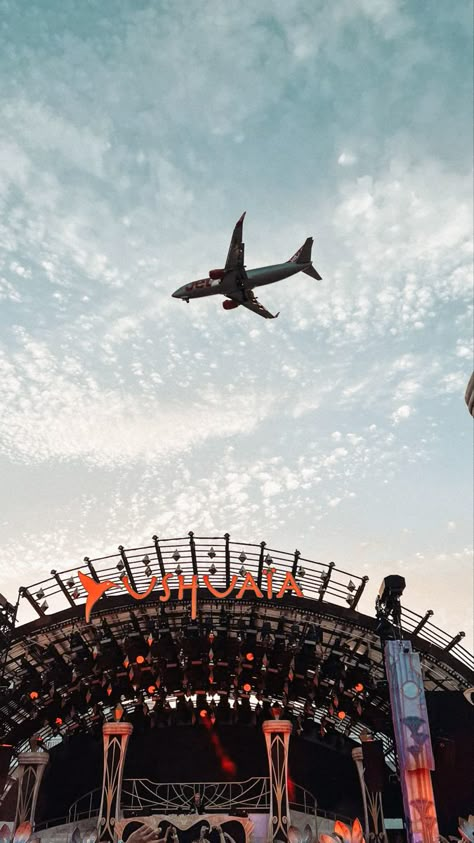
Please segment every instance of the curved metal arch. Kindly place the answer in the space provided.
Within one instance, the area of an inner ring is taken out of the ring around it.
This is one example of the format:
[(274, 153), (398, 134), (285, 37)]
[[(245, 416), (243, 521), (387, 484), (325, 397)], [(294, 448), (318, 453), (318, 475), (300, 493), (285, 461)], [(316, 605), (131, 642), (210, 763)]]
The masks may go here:
[[(135, 590), (144, 591), (152, 575), (160, 576), (178, 566), (187, 577), (197, 572), (201, 576), (211, 569), (214, 585), (223, 590), (235, 575), (242, 577), (242, 568), (252, 574), (257, 582), (261, 582), (265, 567), (274, 567), (276, 581), (289, 569), (304, 587), (304, 599), (285, 598), (276, 602), (266, 600), (218, 601), (205, 589), (198, 594), (203, 615), (214, 613), (223, 606), (234, 611), (230, 625), (253, 610), (255, 615), (276, 622), (288, 614), (292, 623), (317, 623), (322, 632), (321, 647), (324, 655), (341, 652), (348, 665), (357, 664), (364, 657), (373, 680), (383, 682), (384, 676), (382, 650), (377, 632), (377, 621), (358, 612), (356, 608), (367, 579), (338, 570), (332, 562), (326, 565), (306, 559), (297, 551), (290, 553), (267, 548), (265, 544), (232, 543), (229, 536), (198, 539), (191, 533), (185, 538), (159, 541), (155, 536), (151, 546), (126, 550), (121, 545), (118, 554), (93, 560), (87, 559), (81, 569), (94, 579), (111, 579), (114, 588), (98, 602), (91, 624), (86, 624), (83, 614), (85, 594), (77, 579), (77, 572), (53, 573), (52, 578), (23, 590), (23, 596), (37, 612), (38, 618), (14, 629), (5, 659), (5, 680), (9, 687), (8, 698), (0, 710), (4, 734), (15, 734), (23, 725), (23, 742), (27, 737), (31, 706), (24, 706), (17, 692), (28, 677), (28, 669), (41, 669), (41, 655), (53, 643), (62, 661), (70, 665), (67, 641), (72, 632), (80, 632), (90, 650), (97, 640), (101, 622), (105, 622), (117, 641), (130, 622), (131, 612), (142, 622), (155, 618), (162, 607), (154, 592), (138, 605), (124, 589), (120, 578), (124, 570)], [(429, 612), (423, 617), (405, 609), (401, 618), (405, 635), (411, 639), (421, 654), (425, 671), (425, 684), (430, 689), (462, 690), (473, 685), (472, 658), (460, 645), (460, 637), (451, 638), (431, 623)], [(168, 613), (176, 629), (188, 615), (188, 603), (177, 601), (174, 593)], [(389, 716), (388, 696), (383, 689), (375, 689), (370, 700), (371, 707)], [(335, 729), (357, 739), (364, 726), (364, 717), (347, 732), (347, 726), (334, 721)], [(294, 699), (293, 706), (295, 718), (302, 714), (303, 700)], [(382, 731), (387, 756), (391, 756), (391, 742), (387, 734)], [(72, 683), (65, 681), (59, 691), (66, 696), (71, 692)], [(41, 600), (60, 610), (50, 616)], [(90, 721), (91, 710), (83, 716), (86, 723)], [(315, 719), (322, 716), (322, 708), (315, 711)], [(39, 657), (35, 658), (36, 647), (42, 648)]]

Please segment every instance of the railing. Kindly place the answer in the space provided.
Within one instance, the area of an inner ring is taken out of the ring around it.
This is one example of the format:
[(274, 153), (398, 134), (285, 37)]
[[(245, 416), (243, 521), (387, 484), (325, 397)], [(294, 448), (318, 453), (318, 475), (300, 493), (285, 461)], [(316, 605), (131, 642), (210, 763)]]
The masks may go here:
[[(226, 813), (237, 810), (252, 813), (267, 813), (270, 808), (270, 789), (268, 777), (253, 777), (242, 782), (168, 783), (155, 783), (148, 779), (124, 779), (122, 789), (122, 809), (124, 816), (135, 815), (138, 811), (165, 814), (178, 814), (189, 810), (194, 795), (197, 791), (204, 801), (206, 813)], [(98, 816), (101, 792), (98, 788), (85, 794), (73, 803), (69, 810), (67, 821), (73, 822)], [(309, 791), (298, 785), (294, 785), (290, 806), (294, 810), (313, 815), (317, 813), (317, 800)]]
[[(187, 537), (163, 539), (153, 536), (153, 544), (127, 550), (119, 545), (119, 553), (93, 559), (85, 558), (83, 564), (59, 573), (53, 571), (51, 577), (21, 590), (21, 594), (40, 617), (45, 618), (49, 612), (84, 604), (87, 596), (77, 576), (79, 570), (86, 575), (113, 582), (115, 586), (107, 591), (107, 595), (126, 595), (121, 578), (126, 574), (136, 591), (142, 593), (149, 587), (152, 576), (156, 576), (159, 584), (164, 573), (174, 573), (177, 567), (187, 579), (195, 572), (201, 576), (212, 571), (211, 578), (214, 587), (221, 590), (226, 588), (235, 574), (242, 581), (242, 568), (262, 583), (262, 573), (268, 565), (275, 569), (275, 586), (283, 580), (284, 573), (291, 570), (303, 589), (305, 597), (321, 601), (325, 599), (356, 609), (368, 579), (337, 568), (334, 563), (317, 562), (304, 557), (297, 550), (292, 553), (268, 548), (264, 541), (257, 544), (231, 541), (229, 536), (195, 537), (191, 531)], [(470, 670), (474, 669), (474, 656), (459, 644), (465, 633), (452, 636), (435, 626), (428, 618), (432, 613), (423, 616), (404, 608), (402, 612), (402, 628), (410, 634), (417, 630), (416, 634), (445, 651), (449, 651)], [(169, 583), (173, 597), (173, 584), (173, 577)]]

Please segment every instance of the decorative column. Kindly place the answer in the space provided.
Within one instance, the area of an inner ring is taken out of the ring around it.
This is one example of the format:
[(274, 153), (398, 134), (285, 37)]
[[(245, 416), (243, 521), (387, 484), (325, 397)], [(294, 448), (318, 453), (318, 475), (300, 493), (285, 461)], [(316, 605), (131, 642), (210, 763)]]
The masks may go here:
[(266, 743), (268, 757), (270, 778), (270, 809), (268, 843), (275, 843), (280, 840), (284, 843), (288, 843), (288, 831), (290, 823), (288, 792), (288, 756), (289, 740), (292, 729), (292, 724), (289, 720), (265, 720), (262, 725)]
[(104, 743), (104, 764), (102, 792), (98, 823), (98, 843), (111, 843), (114, 839), (114, 829), (116, 821), (121, 819), (121, 796), (124, 766), (129, 738), (133, 731), (133, 725), (129, 723), (111, 722), (104, 724), (102, 728)]
[(352, 751), (352, 757), (356, 766), (360, 783), (362, 795), (364, 815), (364, 832), (366, 843), (388, 843), (384, 822), (382, 800), (380, 790), (369, 788), (367, 783), (365, 774), (364, 755), (362, 747), (355, 747)]
[(397, 750), (407, 832), (409, 843), (436, 843), (439, 839), (438, 825), (430, 771), (434, 769), (434, 763), (420, 659), (418, 654), (414, 653), (410, 642), (403, 640), (387, 641), (385, 648), (385, 662), (390, 694), (396, 746)]
[(45, 768), (49, 760), (49, 755), (46, 751), (22, 752), (18, 757), (19, 765), (17, 778), (18, 782), (18, 793), (14, 827), (15, 831), (22, 823), (29, 822), (34, 829), (34, 824), (38, 793)]

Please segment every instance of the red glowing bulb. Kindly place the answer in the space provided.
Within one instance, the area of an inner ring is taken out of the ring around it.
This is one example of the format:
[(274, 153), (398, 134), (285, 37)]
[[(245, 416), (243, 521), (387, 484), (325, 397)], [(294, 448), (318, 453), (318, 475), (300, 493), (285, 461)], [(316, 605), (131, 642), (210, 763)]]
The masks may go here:
[(203, 718), (207, 717), (208, 713), (206, 709), (202, 709), (200, 712), (200, 716)]
[(345, 719), (346, 715), (345, 711), (341, 710), (340, 710), (337, 715), (340, 720), (341, 720)]
[(29, 695), (31, 700), (33, 700), (33, 701), (38, 699), (39, 695), (37, 691), (33, 690), (34, 691), (31, 691)]
[(254, 655), (252, 652), (248, 652), (246, 655), (246, 660), (249, 661), (253, 661), (254, 659)]
[(136, 659), (136, 663), (139, 664), (143, 664), (145, 660), (145, 657), (142, 655), (138, 655)]
[(243, 686), (243, 690), (248, 693), (249, 692), (251, 691), (251, 685), (249, 683), (245, 683)]
[(360, 682), (359, 682), (354, 686), (354, 690), (358, 693), (362, 692), (364, 689), (364, 685)]

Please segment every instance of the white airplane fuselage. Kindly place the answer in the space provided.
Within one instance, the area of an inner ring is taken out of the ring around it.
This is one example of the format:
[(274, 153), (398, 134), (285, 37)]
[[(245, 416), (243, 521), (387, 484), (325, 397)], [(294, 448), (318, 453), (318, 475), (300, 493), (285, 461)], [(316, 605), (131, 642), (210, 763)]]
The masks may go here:
[(218, 294), (222, 295), (231, 294), (243, 290), (248, 290), (274, 283), (308, 268), (312, 263), (300, 264), (289, 261), (284, 263), (247, 270), (244, 278), (237, 280), (234, 272), (229, 272), (229, 277), (221, 279), (214, 279), (210, 277), (199, 279), (181, 287), (171, 295), (175, 298), (186, 300)]

